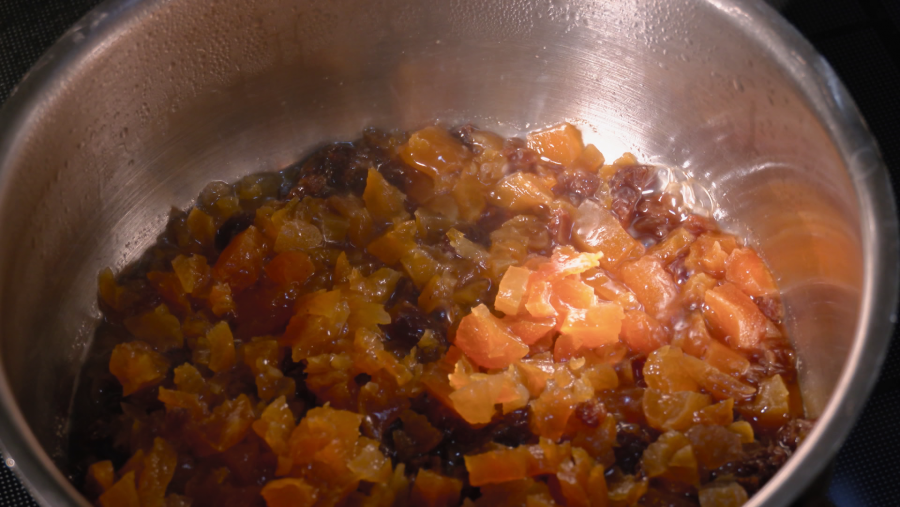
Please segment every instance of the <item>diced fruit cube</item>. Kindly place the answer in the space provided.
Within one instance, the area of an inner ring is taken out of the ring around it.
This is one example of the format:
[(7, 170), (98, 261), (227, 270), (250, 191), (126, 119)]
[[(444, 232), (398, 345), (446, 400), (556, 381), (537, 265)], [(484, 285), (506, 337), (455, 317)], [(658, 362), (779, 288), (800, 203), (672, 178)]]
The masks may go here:
[(773, 276), (756, 252), (749, 248), (735, 248), (726, 260), (725, 279), (734, 284), (746, 294), (752, 297), (758, 297), (773, 296), (778, 294), (778, 289)]
[(565, 166), (572, 164), (581, 154), (584, 147), (580, 131), (570, 123), (563, 123), (550, 128), (527, 134), (528, 147), (535, 151), (544, 158), (552, 162)]
[(651, 248), (646, 252), (661, 259), (664, 264), (669, 264), (677, 258), (689, 251), (691, 245), (696, 238), (692, 233), (683, 227), (679, 227), (668, 234), (664, 240)]
[(642, 251), (642, 245), (631, 236), (621, 225), (618, 219), (608, 210), (591, 200), (586, 200), (579, 206), (572, 228), (572, 242), (581, 249), (590, 252), (602, 252), (604, 255), (599, 264), (605, 269), (612, 270), (616, 269), (620, 262)]
[(756, 349), (766, 333), (767, 319), (751, 299), (733, 284), (727, 282), (707, 291), (704, 300), (705, 306), (703, 314), (713, 330), (718, 332), (727, 342), (740, 349), (749, 350)]
[(261, 495), (265, 499), (267, 507), (311, 507), (315, 504), (318, 497), (318, 492), (316, 488), (301, 478), (284, 478), (268, 482), (261, 490)]
[(268, 277), (273, 281), (281, 285), (288, 285), (293, 283), (302, 284), (314, 273), (315, 268), (308, 255), (299, 251), (287, 251), (277, 255), (266, 265), (264, 269)]
[(732, 376), (739, 377), (745, 374), (750, 369), (750, 361), (738, 352), (716, 341), (711, 341), (707, 349), (702, 358), (713, 367)]
[(501, 280), (495, 302), (495, 309), (509, 315), (516, 315), (523, 309), (528, 283), (532, 272), (528, 268), (513, 266), (509, 267)]
[(180, 323), (177, 317), (173, 316), (165, 304), (157, 306), (153, 311), (146, 312), (137, 316), (125, 318), (125, 326), (133, 335), (154, 347), (158, 351), (165, 352), (171, 349), (182, 347), (184, 341)]
[(660, 260), (652, 255), (646, 255), (635, 261), (624, 263), (621, 269), (622, 280), (635, 294), (647, 313), (659, 319), (668, 315), (679, 299), (679, 289), (669, 272), (665, 270)]
[(668, 431), (659, 437), (657, 441), (649, 445), (644, 451), (641, 459), (642, 467), (648, 477), (662, 477), (668, 480), (694, 486), (699, 485), (699, 475), (697, 467), (697, 461), (691, 441), (682, 434), (676, 431)]
[(742, 507), (748, 500), (748, 496), (745, 490), (738, 483), (726, 481), (718, 482), (719, 481), (708, 484), (699, 490), (699, 501), (701, 507)]
[(221, 321), (212, 328), (207, 335), (207, 339), (210, 345), (211, 354), (208, 366), (212, 371), (217, 372), (223, 371), (234, 366), (236, 359), (235, 353), (234, 340), (229, 326), (227, 322)]
[(120, 382), (123, 388), (123, 395), (127, 396), (141, 389), (158, 384), (164, 379), (168, 368), (168, 362), (163, 356), (153, 350), (145, 343), (138, 341), (119, 344), (114, 348), (110, 359), (109, 370)]
[(141, 505), (135, 485), (135, 472), (132, 471), (125, 474), (110, 488), (98, 498), (98, 502), (101, 507), (141, 507)]
[(585, 310), (574, 309), (569, 311), (560, 329), (561, 333), (572, 337), (585, 348), (595, 348), (603, 345), (615, 343), (619, 340), (619, 336), (625, 315), (621, 307), (614, 303), (599, 303)]
[(738, 407), (741, 414), (767, 428), (776, 428), (787, 422), (790, 412), (790, 393), (788, 388), (780, 375), (775, 375), (760, 381), (758, 393), (751, 403)]
[(701, 271), (717, 278), (725, 277), (726, 261), (729, 255), (737, 246), (736, 238), (730, 235), (713, 232), (705, 232), (699, 236), (695, 242), (691, 245), (689, 253), (685, 261), (685, 266), (692, 274)]
[(710, 470), (718, 468), (727, 463), (740, 459), (744, 455), (741, 443), (741, 437), (721, 426), (715, 425), (701, 425), (692, 426), (685, 435), (690, 440), (698, 461), (705, 467)]
[(643, 411), (649, 425), (657, 430), (664, 431), (674, 430), (679, 431), (685, 431), (693, 425), (693, 413), (710, 405), (711, 401), (709, 395), (683, 391), (667, 394), (661, 392), (654, 389), (645, 389), (642, 401)]
[(362, 197), (368, 209), (374, 218), (387, 222), (408, 217), (405, 207), (406, 196), (398, 189), (385, 180), (377, 170), (369, 168), (365, 189)]
[(203, 287), (209, 281), (210, 271), (206, 258), (200, 255), (193, 255), (189, 257), (180, 255), (171, 261), (173, 269), (178, 278), (185, 293), (192, 294)]
[(513, 449), (502, 449), (476, 455), (464, 456), (466, 468), (469, 474), (469, 483), (474, 486), (500, 483), (522, 479), (528, 476), (528, 469), (524, 451), (528, 452), (523, 447)]
[(240, 291), (254, 284), (258, 278), (263, 269), (267, 248), (266, 239), (258, 229), (252, 225), (244, 231), (235, 236), (223, 251), (212, 269), (212, 276), (215, 281), (227, 283), (233, 291)]
[(699, 391), (699, 385), (686, 369), (683, 363), (684, 355), (679, 347), (669, 346), (664, 346), (649, 354), (648, 358), (643, 367), (643, 373), (645, 381), (650, 388), (658, 390), (664, 393), (674, 393), (680, 391)]
[(491, 314), (487, 307), (483, 304), (474, 308), (471, 313), (462, 319), (456, 332), (455, 345), (477, 364), (486, 368), (504, 368), (528, 354), (529, 348), (517, 337), (511, 333), (501, 320)]
[(625, 312), (620, 336), (622, 340), (633, 351), (645, 354), (649, 354), (654, 351), (667, 344), (667, 339), (665, 331), (657, 320), (641, 310), (629, 310)]
[(543, 206), (549, 206), (553, 199), (553, 194), (535, 173), (516, 172), (502, 179), (491, 194), (491, 201), (496, 205), (514, 212), (523, 212), (532, 211)]
[(399, 153), (404, 162), (435, 179), (445, 174), (458, 172), (471, 161), (472, 153), (461, 143), (449, 134), (446, 130), (431, 126), (418, 131), (412, 134), (407, 143), (400, 147)]
[(99, 496), (112, 487), (115, 482), (115, 473), (113, 465), (110, 460), (105, 460), (94, 463), (88, 468), (86, 482), (86, 488), (94, 497)]
[(463, 484), (460, 480), (444, 476), (422, 468), (420, 468), (417, 474), (411, 493), (410, 500), (413, 505), (425, 507), (454, 507), (458, 505)]

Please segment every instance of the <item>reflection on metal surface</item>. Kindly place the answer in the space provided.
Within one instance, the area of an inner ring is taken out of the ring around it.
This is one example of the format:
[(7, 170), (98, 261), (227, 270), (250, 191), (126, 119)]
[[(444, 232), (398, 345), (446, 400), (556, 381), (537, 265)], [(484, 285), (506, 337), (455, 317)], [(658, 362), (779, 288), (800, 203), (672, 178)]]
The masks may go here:
[(0, 343), (5, 382), (0, 383), (0, 437), (39, 500), (48, 505), (87, 505), (52, 464), (64, 461), (61, 444), (72, 391), (96, 318), (96, 274), (104, 266), (122, 267), (154, 241), (171, 206), (185, 207), (210, 179), (231, 180), (249, 172), (280, 169), (326, 141), (349, 138), (366, 126), (413, 128), (437, 118), (449, 124), (468, 120), (507, 135), (566, 119), (578, 122), (608, 157), (631, 150), (641, 158), (684, 171), (708, 190), (726, 224), (748, 235), (773, 268), (784, 289), (791, 330), (800, 356), (808, 411), (822, 417), (810, 440), (750, 505), (784, 506), (814, 476), (847, 433), (875, 376), (886, 343), (896, 296), (897, 223), (884, 172), (873, 144), (852, 103), (824, 61), (770, 9), (758, 2), (637, 0), (628, 2), (503, 0), (495, 2), (265, 0), (219, 4), (181, 0), (113, 0), (78, 23), (31, 72), (0, 114), (0, 300)]

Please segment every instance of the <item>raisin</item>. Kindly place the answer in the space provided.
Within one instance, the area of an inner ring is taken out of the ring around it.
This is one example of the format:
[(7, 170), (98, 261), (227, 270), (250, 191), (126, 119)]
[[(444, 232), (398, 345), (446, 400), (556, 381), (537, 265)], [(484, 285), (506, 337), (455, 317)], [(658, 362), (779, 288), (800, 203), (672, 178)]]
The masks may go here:
[(224, 250), (234, 237), (245, 230), (254, 223), (255, 213), (246, 212), (242, 212), (234, 215), (227, 219), (217, 231), (215, 237), (215, 248), (220, 251)]
[(381, 327), (385, 334), (385, 350), (407, 352), (418, 343), (425, 331), (431, 330), (439, 340), (445, 340), (446, 334), (446, 328), (427, 315), (417, 306), (406, 300), (402, 300), (389, 311), (391, 318), (391, 324), (383, 325)]
[(655, 440), (646, 428), (636, 424), (621, 422), (617, 424), (616, 446), (614, 450), (617, 465), (627, 474), (636, 474), (645, 449)]
[(662, 239), (672, 230), (680, 224), (681, 220), (680, 204), (678, 199), (675, 195), (666, 193), (655, 193), (649, 196), (642, 197), (638, 202), (635, 208), (635, 217), (631, 227), (639, 234), (652, 237), (658, 240)]
[(777, 433), (777, 439), (780, 445), (795, 452), (797, 448), (808, 435), (813, 428), (814, 422), (806, 419), (794, 419), (780, 428)]
[(498, 422), (494, 423), (491, 433), (492, 440), (498, 443), (512, 447), (533, 443), (537, 443), (537, 438), (532, 432), (529, 425), (530, 409), (527, 405), (526, 407), (511, 412), (503, 416)]
[(620, 168), (611, 179), (609, 183), (612, 200), (612, 210), (617, 216), (624, 227), (628, 227), (634, 219), (636, 205), (641, 198), (643, 190), (652, 183), (653, 170), (650, 166), (642, 165), (634, 165)]
[(711, 473), (711, 479), (725, 475), (735, 476), (737, 482), (751, 495), (757, 491), (769, 481), (790, 456), (791, 451), (771, 441), (767, 446), (757, 443), (745, 445), (745, 457), (739, 460), (725, 464)]
[(566, 245), (570, 244), (573, 219), (570, 212), (564, 208), (558, 208), (551, 211), (550, 216), (550, 220), (548, 226), (552, 240), (555, 245)]

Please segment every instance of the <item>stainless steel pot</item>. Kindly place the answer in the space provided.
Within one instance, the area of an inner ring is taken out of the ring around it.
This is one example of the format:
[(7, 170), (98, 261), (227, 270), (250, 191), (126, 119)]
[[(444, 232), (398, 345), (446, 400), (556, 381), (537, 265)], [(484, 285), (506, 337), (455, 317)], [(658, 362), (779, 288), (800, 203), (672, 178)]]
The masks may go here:
[(415, 128), (438, 118), (448, 123), (469, 121), (509, 134), (566, 119), (581, 124), (608, 157), (630, 149), (642, 158), (684, 169), (709, 189), (719, 208), (719, 219), (754, 242), (774, 270), (784, 291), (789, 328), (798, 351), (807, 411), (820, 421), (806, 443), (749, 505), (786, 506), (834, 454), (854, 421), (878, 372), (893, 322), (898, 279), (897, 221), (886, 175), (876, 147), (849, 96), (825, 61), (777, 14), (761, 2), (732, 0), (508, 0), (485, 2), (406, 0), (228, 0), (111, 0), (82, 19), (36, 64), (0, 114), (0, 406), (0, 438), (18, 473), (43, 505), (87, 505), (54, 464), (65, 462), (63, 443), (73, 390), (97, 320), (96, 275), (103, 266), (122, 267), (154, 241), (171, 206), (186, 207), (208, 181), (281, 168), (325, 141), (352, 138), (365, 126)]

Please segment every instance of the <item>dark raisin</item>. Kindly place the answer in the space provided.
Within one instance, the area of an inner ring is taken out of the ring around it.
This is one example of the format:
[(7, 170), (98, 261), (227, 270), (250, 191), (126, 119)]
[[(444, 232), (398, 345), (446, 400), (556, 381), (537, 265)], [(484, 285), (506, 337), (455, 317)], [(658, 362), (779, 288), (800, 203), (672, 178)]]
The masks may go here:
[(795, 452), (797, 448), (808, 435), (813, 428), (814, 422), (806, 419), (794, 419), (783, 426), (778, 430), (776, 438), (781, 445)]
[(446, 328), (424, 313), (418, 306), (406, 300), (402, 300), (390, 309), (391, 324), (380, 326), (385, 334), (385, 350), (406, 352), (416, 345), (426, 330), (431, 330), (439, 341), (444, 339), (446, 335)]
[(614, 450), (617, 465), (627, 474), (635, 474), (638, 470), (639, 465), (644, 451), (653, 441), (653, 436), (646, 429), (639, 425), (621, 422), (617, 424), (617, 433), (616, 438), (617, 446)]
[(635, 217), (631, 227), (640, 235), (649, 236), (658, 240), (662, 239), (672, 230), (680, 224), (681, 220), (680, 203), (677, 197), (672, 194), (659, 192), (641, 198), (635, 207)]
[(729, 475), (733, 476), (740, 485), (751, 495), (757, 491), (770, 480), (790, 456), (790, 450), (772, 442), (767, 445), (757, 443), (745, 445), (745, 457), (739, 460), (728, 463), (713, 471), (711, 475), (713, 479), (718, 476)]
[(475, 144), (472, 135), (475, 131), (475, 127), (469, 123), (455, 128), (450, 131), (451, 136), (456, 138), (475, 153), (476, 155), (481, 153), (481, 148)]
[(632, 165), (620, 169), (614, 174), (609, 183), (612, 200), (612, 210), (617, 216), (624, 227), (628, 227), (634, 218), (635, 208), (642, 195), (643, 190), (652, 183), (653, 170), (650, 166), (642, 165)]
[(512, 447), (536, 442), (538, 440), (531, 431), (529, 424), (530, 409), (527, 405), (526, 407), (513, 411), (505, 415), (497, 422), (493, 424), (493, 428), (491, 434), (492, 440), (498, 443)]
[(599, 187), (600, 181), (599, 177), (595, 174), (584, 170), (565, 170), (558, 175), (558, 183), (552, 190), (557, 194), (567, 194), (572, 202), (577, 205), (584, 199), (594, 195)]
[(571, 214), (567, 209), (560, 207), (551, 211), (548, 227), (552, 240), (555, 245), (566, 245), (570, 244), (573, 221)]
[(643, 371), (643, 367), (647, 360), (647, 356), (637, 356), (631, 360), (632, 373), (634, 380), (636, 386), (646, 388), (647, 386), (644, 378)]
[(755, 302), (765, 316), (776, 323), (782, 322), (784, 315), (784, 309), (779, 296), (764, 296), (756, 299)]
[(506, 141), (504, 148), (501, 152), (506, 158), (508, 162), (508, 169), (510, 173), (519, 171), (534, 172), (535, 168), (541, 161), (539, 155), (525, 145), (525, 140), (514, 138)]
[(254, 223), (255, 213), (242, 212), (234, 215), (226, 220), (216, 233), (215, 240), (215, 246), (219, 251), (224, 250), (234, 237), (245, 230)]

